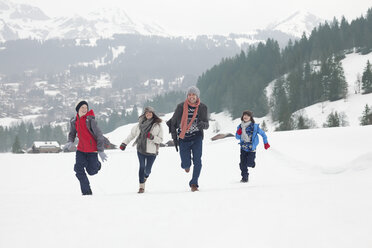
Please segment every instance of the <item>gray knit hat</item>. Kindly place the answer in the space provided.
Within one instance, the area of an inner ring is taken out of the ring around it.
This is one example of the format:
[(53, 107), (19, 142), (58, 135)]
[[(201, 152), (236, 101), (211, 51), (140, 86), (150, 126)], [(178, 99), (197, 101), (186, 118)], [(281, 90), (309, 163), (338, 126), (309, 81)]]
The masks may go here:
[(188, 96), (190, 94), (195, 94), (199, 99), (200, 97), (200, 91), (196, 86), (192, 86), (188, 88), (186, 96)]
[(143, 110), (143, 114), (147, 113), (145, 112), (150, 112), (155, 113), (155, 109), (153, 107), (149, 106), (145, 107)]

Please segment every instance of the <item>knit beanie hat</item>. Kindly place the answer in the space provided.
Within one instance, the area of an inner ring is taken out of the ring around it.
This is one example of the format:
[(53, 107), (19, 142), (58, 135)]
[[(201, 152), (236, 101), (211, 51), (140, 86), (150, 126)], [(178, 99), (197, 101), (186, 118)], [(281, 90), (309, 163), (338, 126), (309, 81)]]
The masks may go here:
[(149, 106), (148, 106), (144, 108), (143, 112), (145, 115), (146, 112), (150, 112), (155, 113), (155, 111), (153, 107)]
[(81, 101), (77, 103), (79, 104), (77, 104), (75, 110), (76, 108), (76, 112), (79, 112), (80, 107), (85, 104), (85, 106), (86, 104), (89, 110), (89, 106), (88, 103), (84, 100)]
[(200, 91), (196, 86), (192, 86), (188, 88), (187, 92), (187, 96), (190, 94), (195, 94), (199, 99), (200, 97)]

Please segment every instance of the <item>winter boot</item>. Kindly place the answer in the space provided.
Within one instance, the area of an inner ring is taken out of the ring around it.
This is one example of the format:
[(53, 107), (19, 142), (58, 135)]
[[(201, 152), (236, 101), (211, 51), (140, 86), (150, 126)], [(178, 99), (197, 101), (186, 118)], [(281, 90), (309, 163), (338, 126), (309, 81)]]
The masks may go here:
[(247, 177), (243, 177), (240, 182), (243, 183), (248, 183), (248, 175)]
[(145, 191), (145, 183), (140, 183), (140, 185), (138, 193), (144, 193)]
[(189, 173), (190, 172), (190, 168), (191, 167), (187, 168), (184, 169), (186, 173)]
[(191, 185), (191, 190), (192, 192), (199, 191), (198, 188), (198, 186), (194, 184)]
[(92, 195), (92, 190), (90, 188), (87, 192), (83, 193), (83, 195)]

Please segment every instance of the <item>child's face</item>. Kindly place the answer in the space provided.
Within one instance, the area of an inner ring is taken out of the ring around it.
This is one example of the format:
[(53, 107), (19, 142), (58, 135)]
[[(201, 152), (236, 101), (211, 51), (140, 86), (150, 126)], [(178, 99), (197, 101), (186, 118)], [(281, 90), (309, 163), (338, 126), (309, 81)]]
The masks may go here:
[(243, 118), (244, 122), (247, 122), (251, 120), (251, 117), (248, 115), (243, 115)]
[(78, 113), (80, 118), (82, 116), (83, 116), (87, 113), (88, 109), (87, 105), (85, 104), (81, 106)]
[(152, 117), (153, 119), (153, 113), (151, 112), (146, 112), (145, 115), (147, 120), (151, 119)]

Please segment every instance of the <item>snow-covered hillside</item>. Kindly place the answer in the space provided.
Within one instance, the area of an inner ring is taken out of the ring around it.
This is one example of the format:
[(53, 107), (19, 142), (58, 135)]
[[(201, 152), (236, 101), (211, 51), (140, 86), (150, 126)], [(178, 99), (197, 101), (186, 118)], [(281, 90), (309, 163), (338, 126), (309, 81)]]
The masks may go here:
[[(124, 152), (117, 150), (107, 151), (109, 159), (103, 166), (99, 174), (90, 178), (94, 196), (81, 197), (78, 181), (74, 175), (73, 167), (75, 159), (75, 153), (47, 154), (0, 154), (0, 199), (0, 247), (14, 248), (25, 247), (188, 247), (284, 247), (306, 247), (369, 248), (372, 244), (372, 197), (372, 151), (372, 140), (366, 138), (372, 136), (372, 126), (319, 129), (268, 133), (270, 149), (265, 151), (261, 142), (257, 152), (257, 167), (250, 170), (250, 183), (240, 184), (239, 157), (239, 147), (234, 137), (212, 142), (208, 139), (213, 133), (213, 123), (207, 132), (203, 150), (203, 167), (200, 179), (200, 192), (191, 193), (188, 186), (190, 175), (181, 170), (179, 156), (173, 147), (162, 148), (155, 162), (151, 176), (148, 180), (145, 194), (138, 195), (138, 164), (136, 150), (131, 146)], [(117, 144), (128, 135), (131, 126), (125, 126), (108, 135)], [(215, 117), (225, 131), (234, 132), (236, 124), (221, 114)]]
[(357, 93), (355, 88), (358, 75), (361, 78), (367, 63), (367, 60), (372, 61), (372, 52), (366, 55), (362, 55), (357, 53), (346, 54), (346, 58), (341, 61), (344, 71), (346, 80), (348, 84), (348, 94), (347, 98), (332, 102), (328, 101), (321, 103), (315, 104), (298, 111), (310, 118), (314, 120), (314, 121), (318, 127), (322, 127), (323, 123), (325, 123), (328, 115), (332, 112), (344, 113), (346, 116), (346, 120), (350, 126), (356, 126), (360, 125), (360, 118), (366, 104), (370, 106), (372, 105), (372, 94), (365, 94)]

